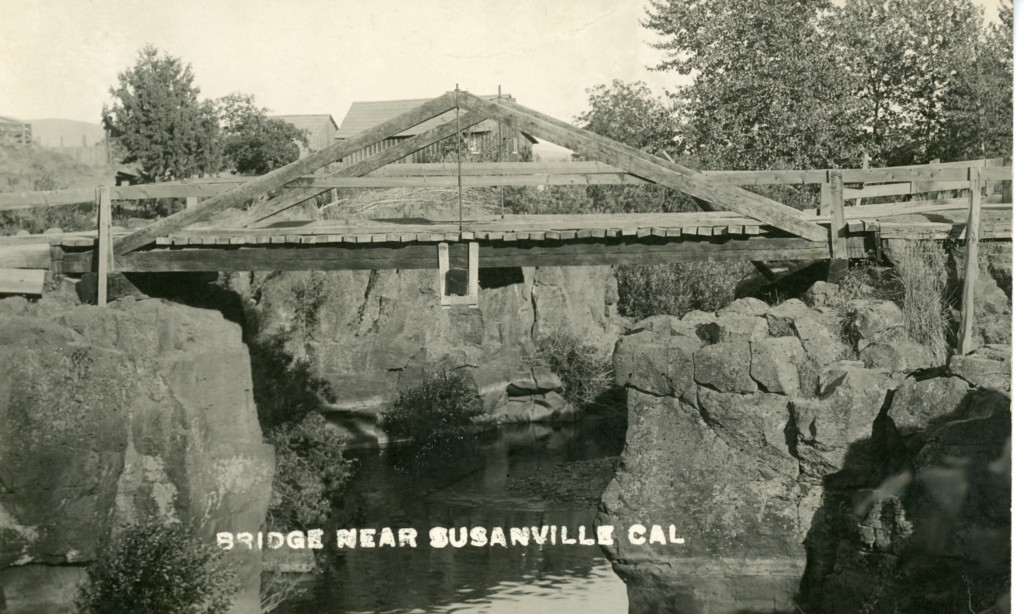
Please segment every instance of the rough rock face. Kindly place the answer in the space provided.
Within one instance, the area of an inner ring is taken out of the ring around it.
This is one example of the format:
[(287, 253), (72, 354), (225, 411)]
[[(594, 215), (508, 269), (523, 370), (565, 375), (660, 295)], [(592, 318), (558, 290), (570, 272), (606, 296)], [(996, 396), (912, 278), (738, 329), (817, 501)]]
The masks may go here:
[[(616, 525), (616, 543), (605, 550), (618, 574), (627, 582), (631, 612), (788, 612), (798, 602), (805, 611), (862, 612), (878, 594), (900, 602), (900, 611), (940, 611), (911, 605), (905, 594), (923, 598), (928, 573), (941, 577), (951, 592), (963, 587), (954, 576), (969, 565), (977, 604), (993, 604), (1008, 570), (1008, 468), (998, 463), (1009, 436), (1008, 399), (1002, 391), (983, 387), (1008, 383), (1009, 357), (996, 348), (984, 348), (955, 362), (947, 375), (936, 376), (935, 356), (917, 351), (871, 368), (866, 364), (879, 345), (893, 339), (902, 315), (894, 303), (859, 301), (844, 318), (827, 306), (830, 288), (818, 288), (816, 308), (794, 300), (772, 307), (752, 299), (740, 300), (714, 314), (694, 312), (681, 319), (661, 315), (638, 323), (617, 344), (614, 355), (616, 381), (627, 387), (629, 428), (621, 466), (603, 496), (598, 523)], [(625, 537), (629, 525), (673, 525), (686, 544), (634, 544)], [(909, 566), (916, 592), (896, 579), (895, 570)], [(949, 528), (949, 534), (936, 540), (936, 527)]]
[[(211, 542), (215, 531), (257, 531), (266, 515), (274, 464), (272, 447), (263, 443), (252, 398), (249, 356), (238, 327), (217, 313), (154, 300), (122, 300), (103, 308), (84, 306), (70, 308), (47, 300), (32, 305), (21, 299), (0, 300), (0, 602), (11, 612), (66, 612), (86, 567), (118, 522), (154, 519), (165, 522), (197, 520)], [(258, 610), (260, 560), (258, 551), (236, 554), (242, 586), (235, 611), (246, 612)]]
[(513, 420), (536, 420), (560, 415), (573, 410), (560, 396), (561, 382), (537, 360), (537, 343), (556, 333), (566, 333), (586, 339), (610, 352), (622, 328), (617, 312), (617, 286), (610, 266), (561, 268), (482, 270), (479, 309), (454, 308), (442, 310), (438, 300), (436, 271), (355, 271), (296, 273), (235, 277), (231, 284), (243, 296), (260, 340), (282, 339), (284, 351), (296, 360), (307, 361), (315, 375), (327, 381), (337, 398), (335, 409), (373, 413), (386, 408), (402, 388), (420, 383), (428, 370), (468, 368), (488, 412)]

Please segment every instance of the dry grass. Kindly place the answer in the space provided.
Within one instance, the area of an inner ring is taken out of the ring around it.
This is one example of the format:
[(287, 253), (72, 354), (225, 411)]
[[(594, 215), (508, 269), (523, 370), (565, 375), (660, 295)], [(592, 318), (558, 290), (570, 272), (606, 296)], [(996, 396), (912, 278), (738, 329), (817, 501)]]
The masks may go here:
[(583, 409), (593, 404), (600, 396), (611, 388), (613, 381), (613, 373), (609, 356), (595, 345), (571, 335), (563, 333), (557, 333), (539, 343), (540, 352), (561, 380), (563, 387), (563, 396), (578, 409)]
[(930, 348), (939, 356), (943, 356), (948, 352), (947, 340), (952, 327), (953, 298), (947, 290), (947, 254), (940, 243), (927, 241), (908, 241), (893, 244), (894, 270), (903, 290), (901, 303), (906, 333), (912, 339)]

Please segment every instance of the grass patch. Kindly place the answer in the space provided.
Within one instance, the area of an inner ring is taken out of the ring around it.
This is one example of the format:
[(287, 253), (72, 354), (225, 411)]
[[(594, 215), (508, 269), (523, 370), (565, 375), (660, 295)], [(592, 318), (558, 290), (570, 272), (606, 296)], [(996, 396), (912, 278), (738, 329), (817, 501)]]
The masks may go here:
[(591, 405), (612, 386), (613, 374), (610, 357), (593, 345), (573, 336), (561, 332), (539, 342), (540, 353), (560, 379), (563, 386), (563, 396), (579, 410)]
[(235, 572), (223, 563), (221, 550), (199, 538), (191, 527), (181, 524), (167, 526), (159, 523), (125, 525), (99, 553), (96, 562), (89, 567), (86, 580), (79, 589), (76, 599), (77, 611), (86, 614), (177, 612), (192, 614), (218, 614), (227, 611), (231, 604), (231, 597), (237, 588)]
[(896, 302), (903, 310), (903, 320), (905, 331), (911, 339), (928, 347), (938, 356), (945, 356), (947, 352), (947, 341), (953, 328), (953, 297), (949, 291), (947, 268), (948, 256), (940, 243), (927, 241), (896, 242), (892, 245), (895, 276), (902, 288), (902, 294)]
[(619, 288), (619, 310), (622, 315), (638, 320), (655, 315), (669, 315), (680, 317), (693, 310), (716, 311), (733, 301), (736, 283), (756, 272), (748, 262), (730, 262), (704, 261), (680, 263), (630, 265), (616, 267), (616, 276)]

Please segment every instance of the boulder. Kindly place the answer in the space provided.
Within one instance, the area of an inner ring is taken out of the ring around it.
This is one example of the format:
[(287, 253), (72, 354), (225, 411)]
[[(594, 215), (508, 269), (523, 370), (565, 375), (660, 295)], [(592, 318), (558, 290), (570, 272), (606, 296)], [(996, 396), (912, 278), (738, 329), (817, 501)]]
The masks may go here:
[(750, 375), (769, 392), (801, 397), (801, 369), (807, 361), (807, 356), (799, 340), (795, 337), (773, 337), (751, 342), (751, 362)]
[[(102, 308), (0, 303), (0, 313), (17, 311), (19, 315), (0, 318), (0, 483), (0, 600), (10, 612), (64, 612), (70, 607), (64, 587), (81, 575), (115, 525), (125, 521), (195, 522), (209, 541), (217, 531), (257, 531), (265, 519), (274, 467), (273, 448), (263, 443), (253, 400), (249, 355), (238, 326), (225, 320), (220, 314), (153, 299), (138, 301), (127, 299)], [(242, 586), (233, 611), (253, 611), (259, 604), (260, 552), (255, 550), (231, 552)]]
[(1009, 392), (1011, 379), (1011, 351), (1008, 345), (992, 345), (979, 348), (968, 355), (955, 355), (950, 358), (949, 368), (951, 373), (963, 379), (975, 387), (986, 387)]
[(877, 340), (891, 339), (897, 336), (897, 330), (902, 330), (903, 324), (903, 312), (893, 301), (861, 300), (851, 301), (848, 310), (849, 328), (860, 348)]
[(864, 363), (866, 367), (894, 372), (905, 372), (939, 366), (943, 365), (943, 360), (935, 354), (933, 350), (921, 344), (905, 339), (881, 340), (870, 343), (858, 353), (859, 357)]
[(694, 369), (694, 382), (721, 392), (750, 393), (758, 391), (758, 385), (751, 376), (751, 347), (749, 342), (741, 341), (733, 341), (705, 346), (693, 354)]
[(965, 381), (954, 377), (939, 377), (926, 380), (906, 382), (896, 390), (888, 414), (901, 434), (906, 435), (923, 431), (944, 419), (949, 419), (959, 410), (968, 394), (969, 386)]
[(654, 395), (680, 397), (694, 384), (694, 367), (693, 354), (702, 347), (700, 341), (694, 338), (676, 336), (664, 337), (649, 330), (620, 339), (613, 356), (613, 365), (616, 383), (621, 386), (631, 387)]
[(761, 317), (765, 316), (769, 309), (769, 305), (765, 302), (759, 299), (751, 297), (737, 299), (716, 312), (718, 316), (732, 314)]
[(817, 281), (801, 295), (805, 303), (811, 307), (831, 307), (835, 306), (839, 298), (840, 288), (838, 284), (830, 283), (823, 281)]
[(794, 399), (791, 404), (792, 414), (796, 431), (795, 452), (800, 461), (801, 473), (813, 477), (822, 478), (843, 468), (849, 445), (869, 440), (873, 425), (884, 405), (888, 392), (898, 386), (898, 382), (883, 373), (853, 365), (839, 365), (821, 376), (822, 388), (820, 399)]

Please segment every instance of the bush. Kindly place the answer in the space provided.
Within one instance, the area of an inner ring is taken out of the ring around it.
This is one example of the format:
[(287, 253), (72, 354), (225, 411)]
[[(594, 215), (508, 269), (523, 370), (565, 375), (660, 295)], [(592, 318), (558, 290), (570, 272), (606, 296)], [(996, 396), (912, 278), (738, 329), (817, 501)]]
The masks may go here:
[(750, 264), (746, 262), (701, 261), (695, 262), (616, 266), (616, 275), (619, 286), (619, 310), (622, 315), (639, 320), (655, 315), (671, 315), (680, 317), (693, 310), (715, 311), (726, 305), (734, 299), (734, 290), (737, 283), (754, 272)]
[(353, 469), (354, 461), (344, 458), (345, 441), (342, 435), (329, 427), (324, 417), (316, 412), (309, 412), (301, 421), (279, 425), (270, 431), (268, 438), (275, 449), (277, 460), (268, 515), (268, 526), (273, 530), (311, 529), (320, 527), (329, 517), (332, 500), (340, 494)]
[(440, 371), (427, 376), (422, 384), (404, 391), (383, 416), (385, 428), (393, 436), (413, 438), (421, 443), (426, 440), (462, 433), (473, 425), (473, 418), (482, 414), (483, 409), (467, 376), (459, 372)]
[(222, 564), (222, 551), (198, 538), (193, 529), (181, 524), (168, 526), (151, 523), (127, 525), (101, 550), (95, 563), (89, 567), (85, 583), (80, 587), (76, 601), (77, 611), (87, 614), (137, 613), (142, 614), (168, 613), (211, 614), (226, 612), (231, 604), (231, 595), (236, 591), (235, 572)]
[(576, 407), (582, 409), (592, 404), (605, 392), (610, 389), (613, 381), (610, 358), (596, 347), (568, 334), (558, 333), (540, 342), (540, 352), (563, 383), (563, 396)]

